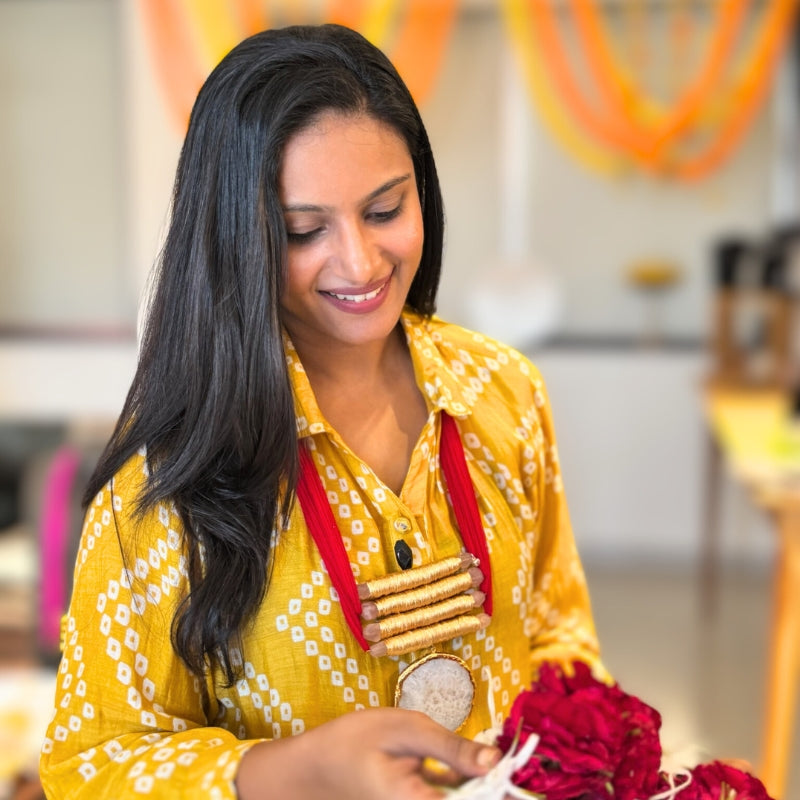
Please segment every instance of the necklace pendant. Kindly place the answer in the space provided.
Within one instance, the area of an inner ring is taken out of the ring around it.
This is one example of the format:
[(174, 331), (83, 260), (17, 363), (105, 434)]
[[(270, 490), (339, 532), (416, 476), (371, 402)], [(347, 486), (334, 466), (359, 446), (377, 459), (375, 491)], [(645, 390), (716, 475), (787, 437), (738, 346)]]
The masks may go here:
[(399, 677), (395, 692), (395, 706), (403, 709), (421, 711), (451, 731), (457, 731), (463, 726), (472, 711), (476, 688), (472, 674), (463, 659), (451, 654), (432, 653), (404, 668)]

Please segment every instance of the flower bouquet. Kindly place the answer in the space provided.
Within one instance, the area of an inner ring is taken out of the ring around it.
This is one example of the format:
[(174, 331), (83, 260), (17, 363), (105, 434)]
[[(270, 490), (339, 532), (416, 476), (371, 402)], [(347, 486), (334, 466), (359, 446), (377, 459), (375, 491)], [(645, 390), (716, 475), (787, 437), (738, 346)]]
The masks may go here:
[(772, 800), (761, 782), (752, 775), (719, 761), (703, 764), (672, 774), (661, 770), (662, 753), (659, 736), (661, 721), (659, 713), (636, 697), (623, 692), (617, 684), (609, 685), (594, 679), (588, 666), (575, 661), (568, 672), (553, 664), (542, 664), (537, 682), (518, 696), (495, 742), (506, 755), (489, 775), (469, 781), (450, 795), (461, 800), (502, 800), (507, 797), (554, 800)]

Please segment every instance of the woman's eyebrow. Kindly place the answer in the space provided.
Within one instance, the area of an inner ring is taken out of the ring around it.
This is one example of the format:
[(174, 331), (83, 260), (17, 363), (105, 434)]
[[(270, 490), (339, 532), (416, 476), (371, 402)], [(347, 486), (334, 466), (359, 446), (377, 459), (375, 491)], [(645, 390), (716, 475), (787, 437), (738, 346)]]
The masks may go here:
[[(395, 187), (409, 180), (411, 175), (408, 173), (389, 180), (376, 189), (369, 193), (360, 203), (366, 204)], [(330, 211), (330, 207), (311, 204), (299, 203), (283, 206), (284, 213), (293, 212), (311, 212)]]

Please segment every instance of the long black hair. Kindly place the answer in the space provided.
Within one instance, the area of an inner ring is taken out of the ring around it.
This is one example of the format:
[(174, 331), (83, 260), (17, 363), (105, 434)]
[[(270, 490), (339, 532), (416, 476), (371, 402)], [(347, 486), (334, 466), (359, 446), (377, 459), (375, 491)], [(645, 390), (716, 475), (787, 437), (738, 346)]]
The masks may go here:
[(83, 501), (86, 505), (136, 451), (145, 446), (150, 474), (137, 503), (141, 515), (160, 502), (173, 502), (185, 526), (189, 552), (190, 592), (171, 624), (173, 647), (196, 675), (217, 663), (230, 684), (237, 676), (229, 651), (262, 598), (268, 584), (270, 543), (293, 502), (297, 471), (297, 444), (293, 399), (283, 353), (279, 304), (285, 280), (286, 232), (278, 194), (278, 175), (286, 142), (326, 111), (364, 113), (392, 127), (405, 140), (412, 158), (425, 223), (422, 259), (406, 303), (425, 316), (434, 312), (441, 265), (444, 227), (441, 193), (427, 133), (410, 93), (386, 56), (358, 33), (336, 24), (267, 30), (242, 41), (218, 64), (198, 94), (178, 163), (168, 232), (156, 268), (137, 369), (117, 426), (90, 481)]

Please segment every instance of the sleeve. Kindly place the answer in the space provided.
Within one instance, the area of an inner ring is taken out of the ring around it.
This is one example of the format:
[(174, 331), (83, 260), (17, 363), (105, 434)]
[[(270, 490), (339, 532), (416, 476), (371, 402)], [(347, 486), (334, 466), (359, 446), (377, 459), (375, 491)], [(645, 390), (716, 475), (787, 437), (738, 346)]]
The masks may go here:
[(544, 661), (556, 662), (568, 670), (570, 662), (577, 660), (588, 664), (598, 679), (610, 681), (610, 676), (602, 662), (586, 580), (574, 538), (560, 468), (552, 414), (544, 383), (535, 367), (530, 366), (533, 384), (533, 407), (530, 418), (539, 423), (532, 426), (535, 464), (523, 466), (523, 470), (534, 477), (525, 483), (532, 508), (538, 508), (533, 567), (534, 573), (533, 618), (531, 645), (531, 670), (533, 678)]
[(181, 797), (236, 798), (234, 779), (241, 756), (256, 740), (240, 741), (230, 731), (208, 725), (209, 701), (213, 696), (211, 682), (196, 678), (173, 651), (170, 638), (171, 621), (177, 604), (186, 596), (188, 581), (180, 522), (175, 512), (163, 505), (141, 519), (132, 515), (135, 480), (120, 473), (97, 497), (87, 512), (78, 552), (71, 605), (65, 618), (63, 653), (57, 675), (55, 710), (44, 740), (40, 762), (41, 781), (48, 800), (90, 798), (168, 798)]

